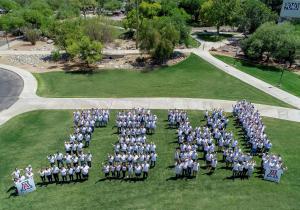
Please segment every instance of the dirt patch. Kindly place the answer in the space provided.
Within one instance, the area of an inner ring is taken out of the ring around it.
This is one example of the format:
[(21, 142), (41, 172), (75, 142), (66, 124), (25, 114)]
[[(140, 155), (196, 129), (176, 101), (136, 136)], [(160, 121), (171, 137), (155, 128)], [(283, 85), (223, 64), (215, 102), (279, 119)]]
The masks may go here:
[[(11, 65), (27, 70), (31, 72), (39, 73), (55, 71), (74, 71), (81, 70), (87, 67), (77, 62), (67, 61), (61, 60), (63, 61), (55, 62), (47, 59), (43, 56), (32, 55), (28, 56), (0, 56), (0, 63)], [(150, 70), (164, 66), (171, 66), (176, 64), (182, 61), (186, 58), (188, 54), (180, 54), (178, 53), (166, 62), (162, 64), (157, 64), (150, 56), (145, 54), (141, 55), (128, 55), (115, 58), (105, 58), (99, 62), (96, 63), (93, 68), (100, 69), (109, 69), (113, 70), (115, 69), (138, 70)]]

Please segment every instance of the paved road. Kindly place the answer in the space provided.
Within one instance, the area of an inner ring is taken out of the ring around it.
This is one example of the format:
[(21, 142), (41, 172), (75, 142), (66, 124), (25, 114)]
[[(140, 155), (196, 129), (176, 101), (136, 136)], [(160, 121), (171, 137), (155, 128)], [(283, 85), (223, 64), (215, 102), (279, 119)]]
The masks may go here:
[(24, 85), (22, 78), (17, 74), (11, 71), (5, 70), (0, 68), (0, 111), (9, 108), (10, 106), (16, 102), (23, 88), (23, 83)]

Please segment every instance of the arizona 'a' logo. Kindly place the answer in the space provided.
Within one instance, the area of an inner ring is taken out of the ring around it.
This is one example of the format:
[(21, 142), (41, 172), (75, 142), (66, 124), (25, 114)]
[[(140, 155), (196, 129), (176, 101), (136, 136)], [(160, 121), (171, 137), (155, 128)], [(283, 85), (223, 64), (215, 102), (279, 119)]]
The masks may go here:
[(30, 185), (30, 184), (28, 180), (27, 180), (23, 182), (22, 181), (22, 186), (21, 190), (24, 191), (26, 191), (32, 188), (34, 186)]
[(268, 173), (267, 177), (275, 178), (279, 178), (277, 176), (277, 170), (270, 170), (269, 175)]

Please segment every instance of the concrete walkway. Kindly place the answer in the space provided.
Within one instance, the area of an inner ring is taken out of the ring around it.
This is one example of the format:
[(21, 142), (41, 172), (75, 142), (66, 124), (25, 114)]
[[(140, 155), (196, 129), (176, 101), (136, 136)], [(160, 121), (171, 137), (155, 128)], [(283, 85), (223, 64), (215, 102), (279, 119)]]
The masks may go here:
[(219, 69), (244, 82), (278, 99), (296, 108), (300, 109), (300, 98), (267, 83), (254, 77), (239, 70), (221, 61), (215, 57), (211, 55), (208, 51), (198, 50), (194, 50), (193, 53), (194, 53), (208, 62), (215, 66)]
[[(44, 109), (48, 110), (53, 109), (76, 109), (97, 107), (101, 107), (111, 109), (129, 109), (135, 107), (143, 107), (151, 109), (171, 109), (175, 108), (189, 110), (210, 110), (214, 108), (222, 108), (227, 112), (232, 112), (232, 105), (236, 103), (235, 101), (218, 100), (210, 99), (175, 98), (44, 98), (36, 95), (37, 86), (37, 82), (34, 76), (30, 73), (24, 70), (11, 66), (0, 64), (0, 68), (2, 68), (16, 73), (21, 76), (24, 81), (24, 88), (19, 96), (19, 100), (8, 109), (0, 112), (0, 126), (10, 119), (20, 114), (30, 111)], [(270, 117), (298, 122), (300, 122), (300, 110), (280, 107), (266, 105), (254, 104), (263, 116)]]

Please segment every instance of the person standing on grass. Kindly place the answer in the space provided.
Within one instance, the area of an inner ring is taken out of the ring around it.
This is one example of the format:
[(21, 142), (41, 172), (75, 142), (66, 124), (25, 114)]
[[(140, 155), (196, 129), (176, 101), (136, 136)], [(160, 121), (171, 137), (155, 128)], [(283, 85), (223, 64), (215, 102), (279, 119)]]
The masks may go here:
[(59, 174), (60, 170), (55, 164), (52, 168), (52, 172), (55, 182), (58, 183), (59, 181)]
[(58, 167), (63, 166), (63, 154), (57, 151), (57, 153), (55, 155), (55, 160), (57, 161), (57, 165)]
[(142, 167), (143, 169), (143, 179), (148, 178), (148, 174), (150, 165), (146, 162), (145, 161)]
[(105, 178), (108, 178), (109, 177), (109, 173), (110, 169), (109, 165), (107, 164), (102, 163), (103, 167), (103, 173), (105, 174)]
[(75, 168), (76, 180), (81, 180), (81, 171), (82, 167), (77, 164), (77, 165), (74, 166)]
[(69, 177), (69, 181), (73, 181), (74, 179), (74, 168), (72, 167), (68, 167), (68, 171), (67, 169)]
[(51, 155), (47, 156), (47, 158), (49, 162), (51, 167), (53, 167), (55, 163), (55, 157), (54, 156), (50, 154)]
[(232, 169), (233, 173), (232, 176), (233, 180), (238, 176), (240, 164), (238, 162), (234, 162), (233, 167), (233, 171)]
[(82, 168), (82, 173), (83, 179), (84, 179), (88, 180), (89, 176), (89, 166), (84, 163), (83, 167)]
[(193, 167), (192, 172), (193, 172), (192, 174), (195, 178), (197, 176), (200, 166), (200, 165), (196, 160), (193, 164)]
[(48, 183), (52, 183), (52, 172), (51, 168), (46, 167), (45, 172), (45, 176), (47, 177)]
[(62, 178), (62, 182), (67, 182), (67, 171), (63, 165), (61, 169), (60, 170), (60, 171)]
[(45, 183), (45, 171), (42, 167), (39, 171), (40, 176), (42, 183)]
[(126, 175), (127, 168), (125, 163), (123, 163), (121, 168), (122, 172), (122, 177), (123, 179), (127, 176)]
[(85, 156), (87, 164), (91, 169), (92, 165), (91, 167), (92, 158), (92, 155), (89, 151), (88, 154)]
[(129, 179), (133, 178), (134, 168), (131, 162), (128, 167), (128, 178), (131, 178)]
[(135, 172), (136, 178), (140, 178), (142, 170), (142, 168), (140, 164), (137, 164), (135, 167)]

